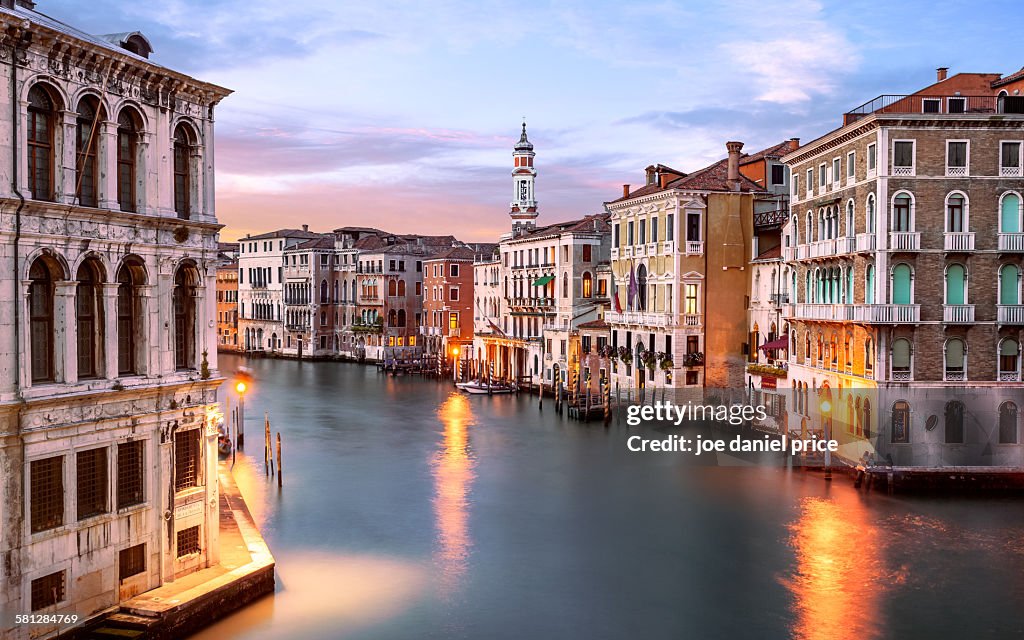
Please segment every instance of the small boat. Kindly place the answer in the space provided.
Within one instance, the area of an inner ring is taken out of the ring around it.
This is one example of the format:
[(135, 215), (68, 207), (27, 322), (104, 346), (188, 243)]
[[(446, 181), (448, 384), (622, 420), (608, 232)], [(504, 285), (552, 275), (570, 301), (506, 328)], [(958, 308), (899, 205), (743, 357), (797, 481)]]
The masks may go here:
[(483, 381), (472, 381), (474, 382), (460, 383), (456, 384), (457, 388), (471, 394), (506, 394), (515, 392), (517, 390), (515, 385), (504, 384), (500, 383), (493, 383), (489, 384)]
[(232, 444), (230, 438), (223, 434), (218, 437), (218, 452), (221, 457), (230, 457), (232, 449)]

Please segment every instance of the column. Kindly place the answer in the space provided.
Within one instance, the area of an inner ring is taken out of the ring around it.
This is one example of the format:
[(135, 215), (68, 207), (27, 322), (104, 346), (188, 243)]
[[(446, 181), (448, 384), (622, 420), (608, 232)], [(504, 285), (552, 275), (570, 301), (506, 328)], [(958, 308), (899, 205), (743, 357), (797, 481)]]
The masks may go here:
[(147, 132), (140, 132), (137, 139), (136, 172), (136, 211), (149, 215), (156, 215), (158, 211), (157, 167), (159, 163), (151, 161), (151, 156), (149, 151), (150, 141), (154, 135)]
[(54, 135), (55, 156), (54, 169), (54, 201), (69, 204), (77, 203), (76, 192), (76, 163), (75, 159), (77, 128), (77, 114), (72, 111), (62, 111), (58, 113), (57, 119), (63, 126), (55, 126)]
[(115, 283), (104, 283), (102, 287), (103, 295), (104, 347), (103, 351), (104, 355), (104, 377), (109, 380), (113, 380), (118, 377), (119, 367), (118, 359), (120, 342), (118, 333), (117, 310), (119, 284)]
[(22, 327), (19, 333), (20, 351), (21, 355), (20, 362), (16, 363), (20, 371), (20, 385), (22, 389), (30, 388), (32, 383), (32, 361), (30, 331), (30, 313), (31, 307), (29, 294), (32, 280), (22, 280), (22, 308), (21, 319)]
[(144, 355), (141, 359), (143, 369), (140, 373), (151, 376), (160, 374), (163, 370), (161, 366), (161, 356), (163, 350), (160, 338), (161, 334), (157, 289), (157, 285), (141, 285), (137, 287), (139, 299), (139, 313), (142, 324), (141, 343), (137, 347)]
[(76, 304), (76, 292), (77, 282), (72, 280), (66, 280), (56, 282), (54, 304), (54, 362), (56, 379), (68, 384), (73, 384), (78, 382), (77, 357)]
[(97, 178), (97, 203), (99, 208), (114, 209), (120, 209), (118, 189), (117, 162), (118, 150), (117, 123), (106, 119), (99, 125), (97, 145), (97, 165), (100, 174)]

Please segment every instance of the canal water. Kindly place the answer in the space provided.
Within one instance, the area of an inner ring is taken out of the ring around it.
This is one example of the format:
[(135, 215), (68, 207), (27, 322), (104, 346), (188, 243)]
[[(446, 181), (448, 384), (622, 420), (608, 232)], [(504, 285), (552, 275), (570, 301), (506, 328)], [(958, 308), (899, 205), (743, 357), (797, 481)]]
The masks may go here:
[[(246, 401), (248, 447), (235, 464), (235, 477), (277, 560), (278, 592), (200, 632), (198, 639), (257, 638), (586, 638), (795, 638), (831, 640), (886, 638), (1007, 638), (1024, 636), (1024, 501), (1009, 499), (942, 499), (859, 493), (845, 476), (827, 485), (820, 475), (741, 460), (626, 451), (627, 436), (664, 434), (651, 428), (577, 423), (557, 417), (549, 400), (540, 412), (536, 396), (466, 397), (446, 382), (380, 375), (373, 367), (348, 364), (220, 357), (226, 375), (244, 362), (256, 376)], [(283, 438), (284, 488), (264, 476), (263, 412)]]

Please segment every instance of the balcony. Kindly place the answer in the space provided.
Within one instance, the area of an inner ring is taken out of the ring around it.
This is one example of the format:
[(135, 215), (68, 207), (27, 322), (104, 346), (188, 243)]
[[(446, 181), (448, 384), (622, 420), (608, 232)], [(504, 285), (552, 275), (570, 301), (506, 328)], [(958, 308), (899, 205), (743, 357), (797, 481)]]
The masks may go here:
[(610, 256), (611, 260), (615, 260), (619, 259), (620, 252), (619, 248), (611, 248), (610, 252)]
[(966, 380), (966, 372), (961, 368), (959, 369), (946, 369), (944, 372), (944, 381), (950, 381), (961, 382)]
[(946, 177), (966, 177), (968, 174), (968, 168), (965, 166), (946, 166)]
[(845, 237), (840, 237), (835, 240), (835, 253), (838, 255), (854, 253), (857, 251), (857, 236), (843, 236)]
[(962, 96), (882, 95), (844, 114), (844, 125), (872, 114), (905, 114), (962, 115), (1012, 113), (1024, 113), (1024, 100), (1017, 96)]
[(554, 298), (546, 297), (516, 297), (509, 299), (509, 305), (516, 307), (552, 307), (555, 303)]
[(620, 313), (606, 312), (604, 317), (606, 322), (610, 324), (630, 325), (654, 327), (671, 327), (675, 325), (673, 314), (668, 313), (646, 312), (624, 312)]
[(998, 233), (998, 247), (999, 251), (1008, 252), (1024, 252), (1024, 233)]
[(1022, 173), (1021, 171), (1021, 167), (1017, 166), (1013, 167), (1000, 167), (1000, 177), (1021, 177)]
[(975, 247), (975, 236), (974, 232), (946, 232), (944, 235), (944, 250), (948, 252), (967, 252), (974, 251)]
[(789, 302), (789, 296), (788, 292), (782, 292), (780, 293), (774, 293), (770, 295), (770, 303), (774, 306), (780, 306)]
[(675, 242), (670, 240), (671, 241), (666, 241), (662, 242), (662, 253), (666, 255), (670, 255), (675, 253)]
[(943, 305), (943, 321), (947, 324), (970, 324), (974, 323), (974, 305), (947, 305)]
[(920, 305), (888, 304), (816, 304), (802, 303), (800, 304), (786, 305), (783, 309), (783, 315), (795, 319), (844, 322), (861, 322), (883, 324), (910, 324), (920, 322)]
[(684, 314), (683, 318), (684, 320), (683, 325), (689, 327), (697, 327), (701, 326), (702, 322), (701, 323), (702, 318), (701, 314)]
[(998, 305), (997, 318), (999, 324), (1006, 325), (1024, 325), (1024, 305)]
[(813, 259), (820, 258), (826, 258), (836, 256), (836, 241), (830, 239), (828, 240), (821, 240), (811, 243), (807, 247), (808, 253), (806, 257)]
[(797, 254), (796, 247), (783, 247), (782, 252), (783, 260), (786, 262), (791, 262), (797, 260)]
[(685, 243), (685, 251), (686, 255), (700, 255), (704, 253), (704, 241), (693, 241), (687, 240)]
[(1020, 371), (1000, 371), (998, 374), (998, 380), (1001, 382), (1020, 382)]
[(889, 248), (894, 251), (920, 251), (920, 232), (890, 232), (889, 243)]
[(856, 235), (856, 250), (859, 252), (874, 252), (876, 249), (876, 235), (873, 233), (861, 233)]

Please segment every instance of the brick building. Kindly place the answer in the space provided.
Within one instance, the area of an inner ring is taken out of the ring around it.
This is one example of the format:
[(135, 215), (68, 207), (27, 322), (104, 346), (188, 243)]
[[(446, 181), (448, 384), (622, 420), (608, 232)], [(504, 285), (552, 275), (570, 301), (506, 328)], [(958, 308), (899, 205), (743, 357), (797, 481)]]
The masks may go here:
[(1024, 261), (1022, 153), (1024, 146), (1024, 115), (1004, 110), (1009, 105), (992, 87), (998, 76), (962, 73), (947, 79), (941, 69), (938, 83), (910, 96), (882, 96), (844, 115), (844, 125), (783, 158), (793, 172), (791, 216), (784, 230), (783, 257), (791, 267), (789, 289), (794, 294), (784, 313), (791, 326), (789, 337), (790, 428), (829, 434), (841, 441), (841, 454), (853, 460), (868, 452), (901, 465), (1021, 465), (1019, 414), (1022, 398), (1020, 343), (1024, 319), (1020, 285)]
[(216, 273), (217, 323), (217, 348), (221, 351), (238, 351), (240, 347), (238, 340), (238, 261), (218, 265)]

